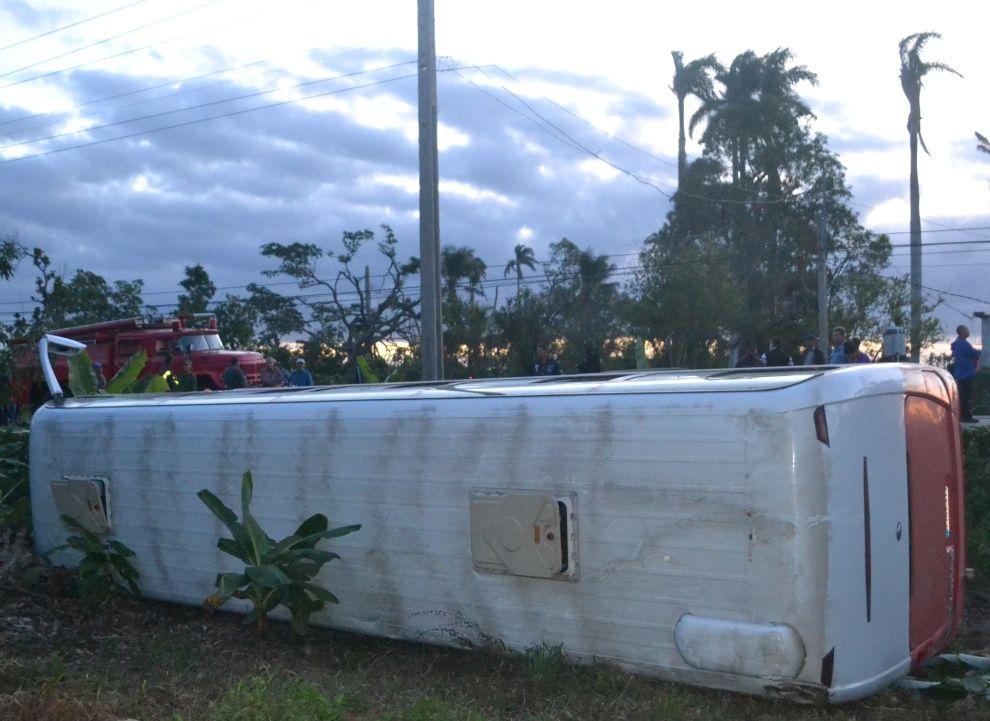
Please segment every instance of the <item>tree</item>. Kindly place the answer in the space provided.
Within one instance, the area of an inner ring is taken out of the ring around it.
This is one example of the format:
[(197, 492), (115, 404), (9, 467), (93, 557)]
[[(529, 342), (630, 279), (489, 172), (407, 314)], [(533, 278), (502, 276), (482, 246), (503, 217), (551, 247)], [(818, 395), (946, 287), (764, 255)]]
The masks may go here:
[(0, 238), (0, 279), (8, 280), (13, 276), (19, 261), (28, 254), (27, 249), (17, 241), (16, 237), (9, 236), (4, 238)]
[(899, 48), (901, 66), (900, 75), (902, 89), (909, 103), (908, 129), (910, 146), (910, 236), (911, 258), (911, 319), (910, 336), (912, 361), (919, 362), (921, 348), (922, 276), (920, 205), (920, 194), (918, 172), (918, 143), (929, 154), (921, 132), (921, 91), (924, 76), (933, 71), (946, 71), (961, 76), (956, 70), (941, 62), (926, 62), (921, 59), (920, 54), (926, 43), (933, 38), (940, 38), (941, 34), (934, 32), (925, 32), (907, 36), (900, 41)]
[(673, 51), (672, 56), (675, 67), (675, 71), (670, 88), (677, 98), (679, 127), (678, 146), (678, 189), (683, 186), (687, 169), (685, 122), (685, 101), (688, 95), (693, 95), (704, 101), (710, 101), (714, 95), (714, 89), (711, 74), (720, 72), (724, 70), (713, 54), (691, 61), (684, 65), (682, 51)]
[(45, 331), (64, 327), (108, 321), (140, 315), (144, 306), (142, 298), (143, 281), (139, 279), (132, 281), (115, 281), (112, 285), (101, 276), (91, 271), (78, 269), (70, 280), (66, 281), (64, 275), (54, 268), (48, 255), (36, 247), (32, 253), (32, 262), (39, 274), (35, 282), (36, 295), (31, 297), (38, 305), (33, 312), (32, 325), (35, 331)]
[(186, 266), (185, 270), (186, 276), (179, 284), (187, 293), (178, 295), (178, 312), (185, 314), (208, 312), (209, 304), (216, 292), (216, 287), (201, 264), (197, 264), (193, 266)]
[(440, 261), (440, 269), (445, 299), (453, 299), (457, 297), (457, 290), (463, 280), (466, 284), (464, 288), (470, 299), (474, 299), (478, 295), (485, 295), (481, 283), (486, 276), (487, 266), (485, 262), (476, 256), (474, 250), (465, 246), (458, 248), (448, 245), (442, 249)]
[(246, 303), (250, 311), (254, 326), (261, 329), (255, 334), (260, 344), (271, 349), (278, 348), (285, 337), (294, 333), (304, 333), (307, 325), (297, 298), (283, 296), (260, 284), (251, 283), (246, 287), (250, 295)]
[(581, 358), (583, 341), (591, 339), (597, 346), (603, 342), (611, 343), (622, 332), (617, 311), (620, 296), (617, 285), (609, 280), (616, 267), (606, 255), (595, 254), (590, 248), (583, 250), (566, 238), (550, 245), (550, 260), (543, 265), (547, 275), (546, 306), (548, 321), (548, 331), (552, 333), (551, 339), (560, 339), (564, 341), (561, 357), (563, 367), (573, 369)]
[(507, 277), (510, 273), (515, 272), (517, 279), (517, 292), (521, 291), (523, 276), (523, 268), (535, 269), (536, 262), (533, 250), (524, 244), (517, 244), (514, 249), (514, 257), (506, 264), (503, 277)]
[(703, 120), (707, 124), (701, 139), (707, 152), (728, 159), (733, 185), (747, 191), (754, 164), (767, 159), (759, 157), (787, 143), (802, 119), (814, 116), (795, 91), (794, 86), (802, 82), (817, 83), (817, 76), (803, 65), (787, 67), (794, 54), (788, 49), (782, 48), (760, 57), (750, 50), (738, 55), (729, 67), (718, 72), (715, 77), (723, 86), (723, 91), (704, 98), (701, 107), (691, 116), (689, 133)]
[(244, 348), (250, 346), (254, 340), (254, 327), (257, 321), (257, 311), (250, 301), (235, 295), (226, 294), (223, 300), (216, 304), (213, 311), (217, 319), (218, 326), (227, 347), (232, 348)]
[(976, 132), (975, 135), (978, 141), (977, 148), (979, 151), (990, 154), (990, 140), (978, 132)]
[(817, 326), (817, 276), (819, 222), (824, 222), (828, 247), (827, 286), (831, 313), (864, 336), (876, 333), (896, 316), (892, 310), (902, 298), (900, 281), (886, 272), (891, 252), (890, 239), (867, 232), (847, 205), (851, 197), (839, 159), (828, 149), (825, 136), (811, 132), (813, 115), (794, 89), (796, 83), (814, 80), (815, 75), (803, 66), (790, 67), (791, 52), (778, 50), (763, 57), (749, 51), (737, 57), (727, 71), (717, 77), (726, 88), (693, 116), (692, 121), (708, 120), (701, 138), (703, 156), (689, 165), (684, 181), (690, 192), (677, 194), (664, 226), (647, 240), (631, 289), (634, 297), (624, 311), (632, 331), (651, 340), (660, 364), (701, 367), (723, 363), (734, 340), (740, 337), (763, 346), (771, 335), (780, 335), (792, 350), (800, 337)]
[[(440, 267), (443, 290), (443, 315), (445, 329), (443, 336), (445, 364), (445, 377), (475, 377), (482, 374), (482, 362), (490, 335), (490, 314), (489, 309), (477, 303), (477, 298), (484, 295), (482, 284), (487, 272), (487, 264), (475, 255), (475, 251), (468, 247), (445, 246), (441, 251)], [(467, 294), (467, 302), (462, 301), (458, 293), (459, 288)]]
[[(297, 280), (301, 293), (288, 299), (307, 320), (302, 331), (312, 339), (320, 341), (343, 339), (341, 351), (346, 358), (345, 371), (354, 375), (358, 356), (374, 356), (378, 342), (397, 339), (418, 340), (418, 300), (406, 296), (405, 285), (408, 278), (418, 272), (420, 262), (414, 257), (403, 263), (397, 259), (397, 239), (389, 225), (381, 225), (385, 238), (377, 242), (377, 251), (385, 262), (385, 270), (379, 277), (377, 287), (365, 283), (365, 274), (354, 269), (355, 257), (365, 244), (377, 240), (372, 230), (346, 231), (342, 234), (342, 252), (326, 251), (313, 244), (295, 243), (288, 244), (268, 243), (261, 247), (262, 255), (279, 261), (277, 268), (262, 272), (269, 277), (284, 275)], [(323, 257), (337, 260), (337, 270), (326, 277), (318, 271), (317, 264)], [(273, 300), (274, 292), (267, 291), (266, 300)]]

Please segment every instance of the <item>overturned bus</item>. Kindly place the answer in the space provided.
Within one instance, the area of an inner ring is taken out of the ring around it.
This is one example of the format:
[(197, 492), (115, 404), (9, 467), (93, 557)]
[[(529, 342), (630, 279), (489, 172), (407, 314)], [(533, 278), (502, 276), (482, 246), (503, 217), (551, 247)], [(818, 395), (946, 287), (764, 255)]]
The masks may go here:
[[(597, 375), (306, 388), (250, 389), (214, 393), (56, 398), (34, 416), (31, 432), (31, 490), (37, 546), (42, 553), (62, 544), (68, 532), (59, 517), (66, 512), (134, 549), (146, 596), (197, 605), (211, 592), (217, 573), (240, 570), (216, 545), (226, 531), (195, 495), (205, 487), (235, 508), (243, 472), (251, 470), (255, 481), (254, 514), (275, 538), (290, 534), (305, 516), (323, 511), (334, 525), (360, 523), (363, 530), (333, 542), (342, 559), (321, 573), (341, 602), (313, 616), (314, 623), (355, 632), (452, 645), (478, 645), (497, 641), (518, 651), (541, 643), (560, 644), (571, 659), (610, 662), (635, 672), (696, 685), (817, 702), (842, 702), (870, 695), (945, 647), (963, 615), (964, 545), (961, 445), (955, 385), (946, 373), (928, 366), (889, 364), (718, 371), (635, 371)], [(79, 559), (62, 551), (55, 559), (71, 565)]]

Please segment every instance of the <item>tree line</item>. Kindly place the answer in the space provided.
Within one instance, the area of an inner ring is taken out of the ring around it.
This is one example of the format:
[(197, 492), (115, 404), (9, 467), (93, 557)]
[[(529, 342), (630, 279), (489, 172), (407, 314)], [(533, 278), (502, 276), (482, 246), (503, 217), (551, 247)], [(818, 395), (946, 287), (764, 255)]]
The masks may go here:
[[(740, 340), (764, 347), (770, 336), (780, 336), (791, 344), (818, 327), (817, 267), (823, 249), (829, 318), (859, 337), (878, 340), (887, 325), (908, 326), (912, 307), (911, 279), (890, 273), (892, 247), (889, 237), (864, 229), (853, 209), (843, 164), (814, 126), (815, 117), (797, 89), (818, 79), (784, 48), (762, 55), (747, 50), (723, 66), (714, 54), (688, 62), (676, 51), (670, 88), (678, 103), (678, 187), (663, 225), (643, 241), (636, 262), (622, 268), (611, 258), (563, 238), (549, 246), (549, 256), (539, 261), (531, 248), (519, 243), (506, 266), (491, 267), (468, 245), (448, 245), (442, 249), (441, 270), (445, 377), (454, 378), (527, 374), (536, 343), (550, 343), (566, 370), (576, 368), (586, 339), (600, 348), (607, 368), (634, 367), (645, 344), (653, 351), (645, 361), (654, 367), (723, 367)], [(258, 250), (269, 265), (245, 293), (218, 295), (205, 267), (187, 266), (178, 305), (179, 312), (215, 312), (228, 344), (285, 354), (283, 342), (300, 340), (310, 368), (321, 381), (351, 381), (357, 376), (358, 358), (365, 358), (384, 379), (419, 378), (419, 259), (399, 257), (396, 234), (384, 224), (377, 230), (345, 231), (335, 244), (265, 242)], [(17, 317), (1, 330), (7, 336), (143, 313), (142, 280), (109, 282), (88, 269), (64, 277), (42, 249), (28, 249), (12, 236), (0, 243), (0, 277), (11, 278), (19, 263), (35, 270), (34, 311), (30, 317)], [(920, 346), (942, 334), (930, 304), (921, 306)], [(702, 152), (694, 159), (687, 158), (686, 138), (696, 134)], [(685, 101), (693, 96), (697, 109), (687, 118)], [(939, 64), (922, 65), (920, 70), (943, 69)]]

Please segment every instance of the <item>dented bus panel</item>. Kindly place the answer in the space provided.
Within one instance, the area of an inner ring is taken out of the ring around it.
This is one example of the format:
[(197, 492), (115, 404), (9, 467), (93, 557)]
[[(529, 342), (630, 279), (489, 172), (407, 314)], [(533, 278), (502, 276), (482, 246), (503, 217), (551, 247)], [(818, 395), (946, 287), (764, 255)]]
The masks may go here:
[[(134, 548), (146, 596), (196, 605), (212, 592), (216, 573), (237, 570), (236, 561), (215, 547), (226, 531), (195, 495), (205, 487), (237, 509), (242, 473), (252, 471), (255, 483), (254, 513), (267, 533), (282, 538), (313, 512), (324, 512), (333, 525), (361, 523), (361, 531), (332, 542), (341, 557), (318, 576), (342, 601), (313, 618), (317, 624), (369, 634), (462, 646), (500, 642), (517, 651), (542, 643), (561, 644), (572, 659), (609, 661), (631, 671), (685, 683), (805, 701), (842, 702), (870, 695), (946, 646), (962, 618), (964, 557), (963, 492), (958, 407), (953, 381), (941, 370), (906, 363), (832, 368), (643, 372), (581, 376), (69, 399), (41, 408), (31, 424), (31, 475), (35, 536), (41, 553), (65, 542), (60, 513), (69, 512)], [(54, 557), (68, 565), (78, 560), (62, 551)]]

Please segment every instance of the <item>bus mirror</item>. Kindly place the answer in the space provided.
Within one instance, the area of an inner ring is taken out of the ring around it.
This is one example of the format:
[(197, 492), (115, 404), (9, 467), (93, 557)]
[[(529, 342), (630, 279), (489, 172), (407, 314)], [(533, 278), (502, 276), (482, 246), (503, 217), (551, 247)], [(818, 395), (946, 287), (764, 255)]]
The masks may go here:
[(56, 377), (48, 353), (65, 356), (74, 356), (86, 348), (85, 344), (77, 341), (49, 334), (45, 334), (39, 342), (38, 347), (39, 357), (41, 362), (43, 374), (50, 393), (53, 399), (59, 400), (63, 398), (63, 393)]

